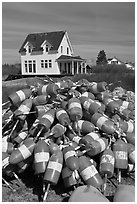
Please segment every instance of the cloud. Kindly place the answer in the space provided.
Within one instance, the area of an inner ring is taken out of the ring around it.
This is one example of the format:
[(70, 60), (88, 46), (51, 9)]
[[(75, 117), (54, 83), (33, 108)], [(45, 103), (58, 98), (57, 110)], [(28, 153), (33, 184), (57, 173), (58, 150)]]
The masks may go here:
[[(73, 47), (79, 48), (78, 52), (85, 53), (89, 56), (88, 52), (89, 48), (92, 50), (96, 48), (104, 47), (111, 48), (107, 50), (111, 53), (113, 49), (122, 55), (126, 52), (128, 52), (124, 50), (130, 50), (132, 49), (131, 56), (127, 55), (134, 60), (134, 55), (133, 51), (135, 46), (135, 6), (134, 2), (2, 2), (2, 39), (3, 49), (13, 49), (18, 52), (19, 49), (24, 40), (29, 33), (38, 32), (42, 32), (62, 30), (67, 30)], [(80, 49), (83, 46), (84, 51)]]

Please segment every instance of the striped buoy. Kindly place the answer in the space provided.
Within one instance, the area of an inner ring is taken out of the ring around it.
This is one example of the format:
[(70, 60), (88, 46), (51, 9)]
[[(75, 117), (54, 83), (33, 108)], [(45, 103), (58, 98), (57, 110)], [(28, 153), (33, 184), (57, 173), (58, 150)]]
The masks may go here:
[(10, 164), (16, 164), (26, 159), (32, 155), (35, 145), (35, 144), (32, 138), (27, 138), (29, 139), (26, 139), (22, 145), (18, 148), (13, 150), (13, 151), (10, 156), (9, 160)]
[(20, 90), (9, 95), (8, 98), (10, 101), (12, 105), (19, 106), (21, 103), (22, 102), (26, 99), (30, 97), (32, 93), (31, 89), (23, 89), (21, 90)]

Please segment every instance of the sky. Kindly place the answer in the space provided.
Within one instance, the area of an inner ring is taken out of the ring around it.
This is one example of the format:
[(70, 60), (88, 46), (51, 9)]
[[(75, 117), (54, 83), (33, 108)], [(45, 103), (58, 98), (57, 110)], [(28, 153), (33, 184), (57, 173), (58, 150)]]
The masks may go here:
[(97, 58), (97, 56), (100, 50), (104, 50), (108, 59), (115, 56), (119, 59), (124, 62), (128, 61), (135, 62), (135, 2), (2, 2), (2, 64), (7, 63), (12, 64), (20, 62), (20, 57), (19, 50), (23, 42), (28, 34), (33, 33), (56, 31), (65, 30), (67, 31), (70, 40), (74, 51), (74, 56), (79, 55), (90, 63), (94, 64)]

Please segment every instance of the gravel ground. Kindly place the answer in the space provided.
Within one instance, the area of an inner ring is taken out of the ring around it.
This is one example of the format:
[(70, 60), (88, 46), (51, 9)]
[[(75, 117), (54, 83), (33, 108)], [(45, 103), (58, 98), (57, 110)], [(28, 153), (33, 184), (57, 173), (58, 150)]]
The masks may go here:
[[(2, 201), (5, 202), (36, 202), (41, 201), (38, 196), (42, 186), (38, 185), (40, 183), (38, 179), (34, 174), (31, 169), (27, 169), (23, 174), (19, 176), (21, 183), (20, 183), (15, 179), (9, 179), (9, 177), (5, 178), (16, 191), (17, 192), (14, 192), (8, 187), (3, 183), (2, 190)], [(57, 185), (55, 186), (50, 186), (50, 189), (47, 198), (47, 202), (66, 202), (68, 201), (69, 197), (74, 189), (73, 187), (70, 189), (65, 189), (63, 182), (60, 177), (60, 179)], [(114, 185), (118, 185), (118, 183), (115, 177), (111, 179), (112, 183), (110, 182), (108, 182), (106, 192), (106, 196), (112, 203), (113, 199), (113, 195), (114, 195), (116, 189)], [(135, 181), (126, 175), (123, 175), (122, 178), (122, 182), (120, 183), (124, 184), (135, 185)], [(133, 177), (136, 175), (132, 174)]]

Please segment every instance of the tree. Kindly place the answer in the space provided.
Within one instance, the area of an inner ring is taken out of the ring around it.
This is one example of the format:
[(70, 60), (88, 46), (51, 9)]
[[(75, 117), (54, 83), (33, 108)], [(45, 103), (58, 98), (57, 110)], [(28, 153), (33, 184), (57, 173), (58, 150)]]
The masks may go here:
[(102, 65), (107, 64), (107, 60), (106, 55), (104, 50), (101, 50), (98, 55), (97, 57), (96, 64), (97, 65)]

